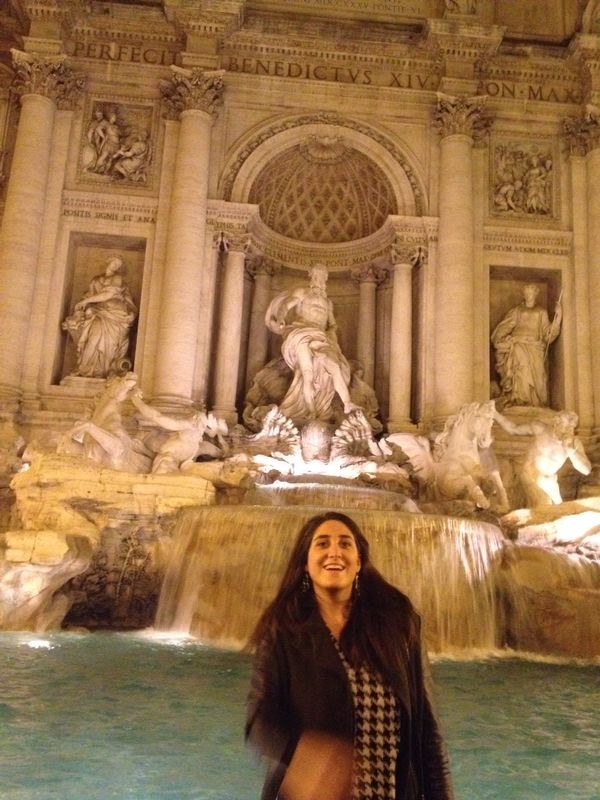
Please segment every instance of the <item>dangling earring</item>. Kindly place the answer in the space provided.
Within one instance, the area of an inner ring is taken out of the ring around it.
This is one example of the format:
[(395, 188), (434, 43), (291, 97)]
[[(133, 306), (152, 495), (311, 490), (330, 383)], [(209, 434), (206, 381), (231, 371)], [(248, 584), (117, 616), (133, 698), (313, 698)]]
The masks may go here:
[(301, 585), (301, 590), (304, 594), (305, 593), (309, 591), (311, 587), (311, 584), (308, 573), (305, 571), (302, 578)]
[(354, 592), (355, 596), (359, 596), (360, 594), (360, 588), (359, 573), (357, 573), (354, 580)]

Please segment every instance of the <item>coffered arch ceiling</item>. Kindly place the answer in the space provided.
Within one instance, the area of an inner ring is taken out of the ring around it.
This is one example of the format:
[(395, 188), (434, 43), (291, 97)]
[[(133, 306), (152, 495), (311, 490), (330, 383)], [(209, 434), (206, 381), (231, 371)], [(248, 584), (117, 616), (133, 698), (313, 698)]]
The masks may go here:
[(427, 213), (425, 182), (422, 167), (406, 145), (364, 122), (344, 118), (334, 114), (320, 113), (270, 121), (239, 142), (228, 158), (220, 180), (220, 195), (227, 201), (259, 205), (261, 219), (267, 228), (288, 240), (319, 245), (336, 245), (370, 237), (381, 228), (390, 216), (421, 217)]
[(259, 205), (261, 218), (273, 231), (295, 240), (325, 244), (346, 242), (366, 237), (377, 231), (382, 226), (389, 215), (398, 213), (398, 206), (392, 186), (382, 169), (369, 157), (353, 147), (340, 136), (320, 135), (315, 134), (281, 152), (264, 167), (253, 182), (248, 201)]

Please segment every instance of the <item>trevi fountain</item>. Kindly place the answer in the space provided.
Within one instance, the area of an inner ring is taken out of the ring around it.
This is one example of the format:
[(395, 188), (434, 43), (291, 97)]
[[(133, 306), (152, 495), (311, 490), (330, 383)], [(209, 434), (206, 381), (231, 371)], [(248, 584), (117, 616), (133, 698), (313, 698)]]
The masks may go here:
[(580, 0), (510, 3), (493, 0), (227, 0), (10, 0), (0, 7), (0, 631), (40, 645), (62, 635), (99, 641), (118, 632), (179, 638), (236, 658), (263, 607), (274, 593), (295, 532), (316, 509), (342, 509), (356, 518), (372, 543), (374, 560), (386, 577), (410, 595), (423, 617), (428, 649), (434, 656), (475, 665), (491, 655), (597, 664), (600, 657), (600, 236), (600, 3)]

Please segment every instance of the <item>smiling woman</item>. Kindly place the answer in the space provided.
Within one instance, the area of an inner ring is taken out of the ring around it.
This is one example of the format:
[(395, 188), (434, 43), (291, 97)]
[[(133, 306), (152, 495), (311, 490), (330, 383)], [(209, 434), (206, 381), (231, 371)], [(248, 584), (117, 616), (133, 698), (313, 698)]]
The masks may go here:
[(277, 595), (264, 612), (250, 641), (257, 651), (249, 701), (246, 736), (268, 763), (262, 800), (363, 800), (376, 797), (391, 800), (449, 800), (453, 797), (444, 747), (432, 705), (427, 660), (422, 648), (419, 619), (408, 598), (387, 582), (369, 560), (369, 544), (355, 522), (340, 512), (330, 512), (311, 518), (299, 532)]
[(351, 607), (353, 588), (358, 589), (358, 577), (361, 563), (357, 545), (351, 532), (344, 522), (338, 519), (327, 519), (319, 525), (314, 534), (308, 551), (306, 571), (307, 579), (312, 580), (313, 589), (321, 616), (335, 638), (339, 638), (348, 618)]

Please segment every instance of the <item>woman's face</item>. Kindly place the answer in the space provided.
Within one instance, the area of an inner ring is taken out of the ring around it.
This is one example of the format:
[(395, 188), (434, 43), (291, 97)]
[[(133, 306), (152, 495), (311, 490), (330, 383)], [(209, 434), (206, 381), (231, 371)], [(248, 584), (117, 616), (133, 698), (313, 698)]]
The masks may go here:
[(338, 520), (332, 519), (322, 523), (314, 532), (308, 552), (306, 569), (312, 581), (315, 591), (330, 591), (351, 593), (354, 580), (360, 569), (361, 564), (358, 549), (352, 532), (344, 523)]

